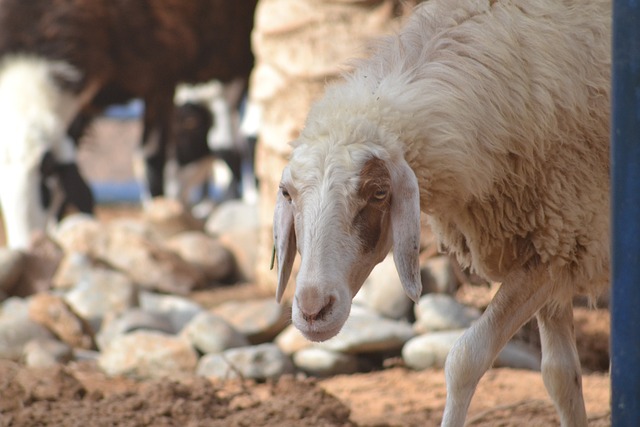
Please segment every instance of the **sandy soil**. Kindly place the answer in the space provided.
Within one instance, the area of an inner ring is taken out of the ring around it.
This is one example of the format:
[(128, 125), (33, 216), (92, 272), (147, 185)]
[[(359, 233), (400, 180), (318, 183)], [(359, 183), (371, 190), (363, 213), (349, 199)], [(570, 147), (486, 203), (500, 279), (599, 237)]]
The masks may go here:
[[(90, 364), (77, 364), (46, 370), (25, 369), (11, 362), (0, 362), (0, 426), (281, 426), (368, 426), (373, 427), (408, 426), (436, 426), (440, 421), (445, 398), (444, 376), (442, 370), (415, 372), (398, 367), (363, 374), (345, 375), (319, 380), (286, 377), (274, 383), (258, 384), (246, 381), (218, 383), (199, 378), (179, 382), (169, 381), (151, 381), (137, 382), (123, 378), (107, 378)], [(467, 426), (549, 426), (560, 425), (555, 410), (547, 396), (538, 373), (506, 369), (492, 369), (482, 380), (471, 406)], [(609, 377), (602, 372), (584, 375), (583, 382), (590, 426), (609, 426)]]

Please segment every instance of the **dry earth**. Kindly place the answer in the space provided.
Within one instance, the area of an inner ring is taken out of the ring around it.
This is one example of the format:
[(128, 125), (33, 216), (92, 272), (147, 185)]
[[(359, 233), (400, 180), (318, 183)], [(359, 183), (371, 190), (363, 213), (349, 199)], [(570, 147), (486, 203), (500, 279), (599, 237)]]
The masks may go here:
[[(79, 363), (44, 371), (24, 368), (11, 362), (0, 362), (0, 426), (248, 426), (368, 426), (373, 427), (408, 426), (437, 426), (440, 420), (445, 399), (445, 384), (442, 370), (411, 371), (398, 366), (379, 371), (321, 379), (284, 378), (274, 383), (258, 384), (250, 382), (210, 382), (204, 379), (194, 378), (181, 383), (169, 381), (135, 381), (124, 378), (108, 378), (92, 365)], [(559, 424), (554, 408), (547, 397), (539, 373), (509, 369), (492, 369), (482, 379), (471, 406), (467, 426), (553, 426)], [(604, 373), (584, 374), (583, 383), (590, 426), (609, 426), (609, 376)]]

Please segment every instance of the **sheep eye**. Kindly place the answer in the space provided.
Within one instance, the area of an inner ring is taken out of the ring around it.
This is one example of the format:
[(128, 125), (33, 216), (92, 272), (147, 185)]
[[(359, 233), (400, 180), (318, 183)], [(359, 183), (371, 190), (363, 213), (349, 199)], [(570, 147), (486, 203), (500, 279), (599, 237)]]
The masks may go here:
[(281, 187), (281, 192), (283, 196), (287, 201), (291, 201), (291, 196), (287, 189), (283, 187)]
[(378, 201), (380, 201), (384, 200), (387, 196), (387, 191), (382, 189), (378, 189), (373, 195), (373, 198)]

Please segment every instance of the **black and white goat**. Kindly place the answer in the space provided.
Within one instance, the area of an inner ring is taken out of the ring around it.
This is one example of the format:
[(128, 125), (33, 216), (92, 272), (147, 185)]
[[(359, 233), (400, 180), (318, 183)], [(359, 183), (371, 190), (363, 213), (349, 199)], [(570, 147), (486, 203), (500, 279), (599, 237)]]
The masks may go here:
[[(150, 197), (163, 194), (164, 173), (171, 123), (175, 87), (180, 82), (203, 82), (216, 79), (224, 83), (240, 78), (246, 81), (253, 65), (250, 37), (257, 0), (234, 1), (218, 0), (143, 0), (137, 1), (115, 0), (0, 0), (0, 197), (9, 247), (26, 247), (32, 231), (43, 228), (54, 207), (47, 193), (43, 171), (53, 171), (48, 180), (56, 179), (72, 198), (78, 195), (71, 174), (54, 173), (64, 169), (55, 165), (75, 163), (75, 147), (69, 132), (76, 116), (88, 116), (110, 104), (133, 98), (142, 98), (145, 104), (142, 150), (146, 167), (146, 179)], [(72, 201), (85, 210), (92, 207), (90, 197)]]
[[(193, 189), (198, 186), (206, 185), (213, 181), (218, 187), (222, 184), (216, 175), (214, 160), (220, 160), (225, 163), (230, 174), (226, 189), (221, 187), (220, 199), (241, 198), (248, 202), (254, 202), (257, 196), (256, 181), (254, 167), (254, 155), (257, 132), (260, 125), (260, 107), (246, 98), (246, 87), (240, 80), (226, 85), (213, 81), (204, 84), (196, 85), (180, 85), (177, 90), (175, 100), (177, 108), (174, 116), (172, 145), (173, 155), (169, 165), (173, 164), (173, 180), (167, 178), (166, 185), (167, 195), (178, 199), (186, 205), (191, 205), (194, 200)], [(204, 187), (199, 196), (203, 196), (209, 191)], [(242, 107), (240, 112), (234, 105)]]

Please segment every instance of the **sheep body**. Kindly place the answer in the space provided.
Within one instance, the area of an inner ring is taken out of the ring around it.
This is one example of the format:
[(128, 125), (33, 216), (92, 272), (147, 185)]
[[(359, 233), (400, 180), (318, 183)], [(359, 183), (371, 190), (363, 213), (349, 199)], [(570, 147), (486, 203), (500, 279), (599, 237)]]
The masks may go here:
[(584, 0), (557, 2), (552, 0), (514, 1), (431, 1), (420, 5), (400, 33), (380, 40), (370, 57), (355, 63), (355, 70), (345, 76), (345, 82), (327, 88), (325, 95), (313, 106), (283, 174), (274, 217), (274, 232), (280, 273), (277, 298), (283, 293), (297, 249), (302, 256), (291, 320), (309, 339), (324, 340), (338, 333), (348, 314), (350, 301), (374, 265), (393, 247), (396, 264), (405, 290), (416, 302), (421, 292), (418, 257), (419, 213), (425, 211), (439, 240), (463, 265), (504, 284), (481, 319), (466, 332), (449, 354), (446, 367), (448, 396), (442, 425), (461, 426), (477, 383), (509, 338), (532, 316), (537, 316), (541, 331), (543, 380), (558, 409), (563, 425), (586, 425), (579, 366), (572, 323), (572, 296), (579, 293), (595, 296), (605, 288), (609, 273), (609, 141), (610, 5), (608, 1)]
[[(547, 263), (575, 276), (577, 285), (597, 286), (608, 273), (608, 210), (609, 138), (608, 84), (609, 80), (608, 2), (580, 4), (580, 14), (560, 15), (563, 7), (552, 2), (525, 2), (521, 8), (500, 2), (477, 4), (465, 2), (430, 3), (418, 10), (399, 37), (389, 37), (380, 44), (381, 54), (361, 63), (345, 84), (328, 89), (322, 100), (315, 104), (297, 144), (344, 144), (347, 151), (359, 150), (353, 139), (319, 139), (317, 135), (342, 132), (334, 126), (357, 128), (356, 120), (367, 120), (395, 138), (375, 138), (382, 150), (404, 156), (419, 180), (421, 207), (444, 246), (458, 257), (461, 263), (492, 279), (501, 280), (505, 273), (530, 261)], [(304, 155), (302, 149), (292, 157), (292, 166)], [(556, 8), (558, 12), (545, 20), (540, 17)]]

